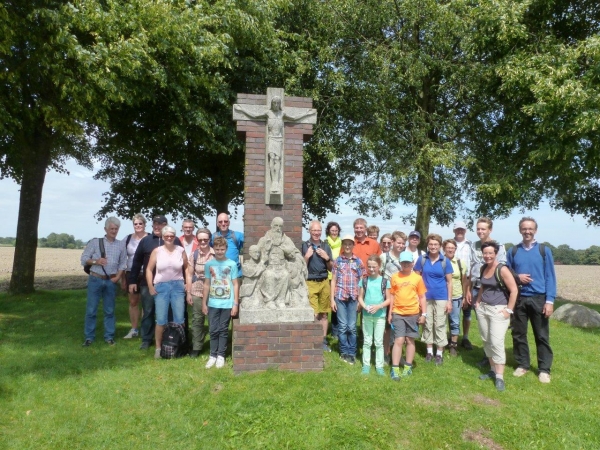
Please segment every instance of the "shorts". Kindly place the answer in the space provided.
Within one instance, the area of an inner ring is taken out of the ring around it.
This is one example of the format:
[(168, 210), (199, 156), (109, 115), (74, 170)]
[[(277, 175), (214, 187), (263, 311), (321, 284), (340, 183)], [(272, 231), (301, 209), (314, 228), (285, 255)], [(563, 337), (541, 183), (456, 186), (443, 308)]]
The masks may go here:
[(415, 338), (419, 338), (420, 335), (418, 322), (419, 314), (406, 316), (401, 315), (394, 313), (392, 315), (392, 323), (394, 335), (394, 338), (405, 337)]
[(317, 281), (307, 280), (308, 294), (310, 305), (313, 309), (315, 314), (328, 313), (331, 311), (330, 286), (329, 280), (325, 279), (321, 281)]
[[(131, 272), (130, 271), (126, 271), (122, 279), (124, 280), (124, 284), (122, 286), (124, 290), (128, 291), (129, 287), (132, 283), (129, 283), (129, 277)], [(140, 272), (136, 283), (134, 284), (138, 287), (137, 288), (136, 292), (140, 293), (140, 283), (143, 277), (143, 272)]]

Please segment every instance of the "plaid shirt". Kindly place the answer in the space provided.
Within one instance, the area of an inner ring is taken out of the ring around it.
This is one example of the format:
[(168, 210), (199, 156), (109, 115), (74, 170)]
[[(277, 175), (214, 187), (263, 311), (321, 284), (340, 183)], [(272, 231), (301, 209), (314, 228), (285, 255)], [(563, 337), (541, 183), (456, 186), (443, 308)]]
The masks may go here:
[[(115, 240), (111, 243), (106, 237), (103, 238), (106, 255), (107, 263), (107, 266), (96, 265), (92, 265), (90, 271), (105, 277), (105, 272), (109, 275), (115, 275), (118, 271), (127, 269), (127, 255), (125, 245), (125, 240)], [(86, 261), (89, 259), (101, 259), (101, 253), (98, 239), (94, 238), (88, 242), (81, 257), (81, 263), (84, 267)]]
[(334, 299), (345, 301), (351, 298), (357, 301), (359, 292), (359, 283), (365, 274), (366, 273), (365, 268), (362, 262), (354, 253), (350, 258), (340, 255), (335, 261), (333, 265), (332, 272), (336, 277), (336, 283), (334, 295)]

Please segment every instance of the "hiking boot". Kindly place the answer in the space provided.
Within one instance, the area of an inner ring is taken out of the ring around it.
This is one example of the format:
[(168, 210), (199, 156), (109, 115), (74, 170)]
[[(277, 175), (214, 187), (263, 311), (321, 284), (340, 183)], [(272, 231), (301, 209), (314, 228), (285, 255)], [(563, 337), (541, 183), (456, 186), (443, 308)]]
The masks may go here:
[(385, 372), (383, 368), (376, 368), (376, 371), (377, 375), (381, 376), (385, 376)]
[(434, 357), (432, 353), (427, 353), (425, 360), (425, 362), (430, 362), (434, 360)]
[(412, 375), (412, 367), (408, 366), (404, 366), (402, 373), (400, 375), (401, 378), (405, 378), (411, 375)]
[(473, 348), (472, 344), (468, 338), (463, 338), (461, 342), (461, 346), (467, 350), (473, 350)]
[(148, 350), (150, 346), (150, 343), (146, 341), (143, 341), (140, 346), (139, 349), (142, 350)]
[(497, 390), (497, 391), (501, 392), (505, 391), (505, 383), (503, 379), (496, 378), (495, 382), (495, 386)]
[(82, 345), (84, 347), (88, 347), (92, 345), (93, 341), (90, 339), (86, 339)]
[(457, 344), (455, 343), (451, 343), (449, 346), (449, 354), (451, 357), (455, 357), (458, 356), (457, 349)]
[(131, 339), (139, 336), (139, 333), (137, 329), (131, 328), (127, 335), (124, 336), (123, 339)]
[(478, 367), (483, 368), (490, 365), (489, 358), (485, 356), (484, 357), (484, 358), (476, 364)]
[(210, 369), (211, 368), (216, 364), (217, 360), (217, 358), (213, 356), (210, 356), (205, 366), (206, 369)]
[(399, 367), (392, 367), (391, 374), (391, 379), (395, 381), (400, 381), (400, 374)]
[(190, 358), (198, 358), (201, 352), (200, 350), (192, 350), (190, 353)]
[(364, 365), (363, 365), (362, 369), (361, 374), (366, 375), (368, 375), (370, 372), (370, 366)]
[(109, 339), (105, 341), (108, 345), (113, 346), (115, 345), (115, 343), (114, 339)]
[(215, 367), (218, 369), (223, 368), (225, 364), (225, 358), (222, 356), (217, 356)]
[(521, 367), (519, 367), (513, 372), (513, 376), (517, 377), (521, 377), (528, 373), (528, 370)]
[(550, 374), (545, 372), (540, 372), (538, 378), (541, 383), (547, 384), (551, 382)]
[(443, 359), (442, 355), (436, 355), (435, 358), (435, 365), (437, 366), (441, 366), (443, 363)]
[(494, 371), (489, 371), (488, 373), (480, 375), (479, 378), (481, 380), (493, 379), (494, 380), (496, 379), (496, 375)]

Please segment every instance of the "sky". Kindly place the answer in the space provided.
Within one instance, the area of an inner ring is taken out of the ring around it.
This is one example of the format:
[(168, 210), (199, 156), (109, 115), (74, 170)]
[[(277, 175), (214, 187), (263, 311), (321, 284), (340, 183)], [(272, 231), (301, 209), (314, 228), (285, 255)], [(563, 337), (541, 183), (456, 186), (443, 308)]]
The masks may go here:
[[(38, 233), (38, 237), (45, 237), (52, 232), (69, 234), (85, 242), (91, 238), (103, 235), (103, 222), (98, 222), (94, 215), (103, 205), (103, 193), (109, 191), (109, 183), (93, 179), (94, 172), (77, 165), (73, 160), (66, 164), (70, 175), (53, 172), (48, 172), (44, 186)], [(587, 226), (586, 221), (580, 216), (572, 217), (561, 211), (553, 211), (548, 204), (542, 204), (538, 210), (528, 211), (524, 214), (516, 212), (507, 218), (494, 221), (492, 237), (502, 243), (517, 243), (522, 239), (518, 232), (518, 221), (524, 215), (533, 216), (539, 224), (536, 240), (549, 242), (554, 245), (566, 244), (575, 249), (585, 249), (593, 245), (598, 245), (598, 234), (600, 227)], [(0, 225), (0, 237), (16, 237), (19, 201), (19, 185), (8, 179), (0, 180), (0, 210), (4, 213)], [(380, 236), (384, 233), (396, 230), (403, 231), (407, 234), (411, 229), (410, 225), (404, 225), (397, 217), (417, 207), (398, 207), (395, 211), (395, 219), (384, 221), (375, 217), (365, 217), (368, 223), (378, 225), (381, 230)], [(342, 229), (342, 235), (353, 234), (352, 223), (359, 215), (347, 206), (340, 206), (340, 214), (328, 216), (323, 222), (334, 220), (339, 223)], [(429, 232), (441, 234), (443, 238), (453, 237), (452, 227), (441, 227), (432, 222)], [(231, 229), (243, 231), (242, 215), (244, 210), (240, 207), (238, 217), (232, 217)], [(130, 220), (124, 220), (118, 237), (122, 238), (133, 231)], [(478, 239), (471, 229), (467, 234), (467, 238), (473, 240)], [(213, 216), (209, 219), (209, 228), (214, 229), (215, 220)], [(181, 222), (173, 222), (176, 229), (181, 231)], [(308, 240), (308, 232), (304, 229), (303, 237)], [(339, 203), (344, 205), (345, 201)]]

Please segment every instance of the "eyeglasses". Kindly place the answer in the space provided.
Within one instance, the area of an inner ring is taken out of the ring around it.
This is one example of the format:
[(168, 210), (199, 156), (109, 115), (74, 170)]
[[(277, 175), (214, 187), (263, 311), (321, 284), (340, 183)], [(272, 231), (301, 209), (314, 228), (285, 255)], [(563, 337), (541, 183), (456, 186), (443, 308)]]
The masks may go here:
[(144, 226), (144, 223), (134, 223), (134, 226)]
[(164, 235), (163, 238), (166, 239), (173, 239), (176, 237), (173, 235)]
[(209, 239), (198, 239), (198, 242), (209, 242)]

